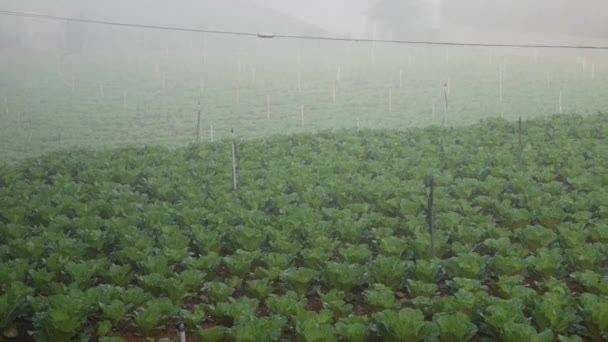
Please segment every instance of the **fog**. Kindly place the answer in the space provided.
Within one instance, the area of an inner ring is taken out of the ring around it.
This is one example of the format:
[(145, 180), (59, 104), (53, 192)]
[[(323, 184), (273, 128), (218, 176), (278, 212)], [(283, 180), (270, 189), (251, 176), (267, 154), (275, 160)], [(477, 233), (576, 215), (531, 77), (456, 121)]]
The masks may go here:
[[(481, 47), (357, 42), (361, 39), (467, 43), (606, 46), (608, 38), (607, 2), (588, 0), (489, 1), (475, 0), (325, 0), (224, 0), (220, 1), (112, 0), (105, 1), (59, 0), (0, 0), (0, 10), (152, 26), (157, 28), (96, 24), (22, 16), (0, 15), (0, 100), (5, 118), (20, 128), (0, 135), (13, 158), (38, 154), (44, 151), (73, 146), (107, 146), (113, 133), (122, 137), (117, 145), (156, 143), (182, 146), (193, 140), (190, 132), (200, 103), (207, 139), (229, 136), (233, 127), (245, 138), (265, 137), (269, 135), (350, 127), (403, 128), (449, 123), (462, 126), (493, 115), (508, 119), (568, 112), (591, 113), (604, 110), (607, 99), (601, 91), (607, 60), (604, 50)], [(344, 38), (352, 41), (312, 39), (259, 38), (257, 34)], [(205, 33), (201, 31), (222, 31), (236, 34)]]
[(309, 32), (314, 29), (329, 33), (357, 37), (376, 37), (402, 39), (421, 39), (448, 37), (474, 40), (477, 36), (492, 39), (492, 34), (499, 35), (516, 34), (524, 38), (526, 34), (540, 35), (550, 37), (608, 38), (608, 3), (600, 0), (585, 0), (573, 2), (568, 0), (507, 1), (457, 0), (450, 1), (434, 0), (336, 0), (332, 1), (314, 0), (309, 1), (287, 0), (241, 0), (207, 1), (183, 0), (176, 4), (165, 0), (93, 1), (59, 0), (55, 1), (13, 0), (1, 0), (0, 5), (2, 9), (142, 23), (178, 26), (188, 26), (257, 32), (262, 31), (300, 34)]

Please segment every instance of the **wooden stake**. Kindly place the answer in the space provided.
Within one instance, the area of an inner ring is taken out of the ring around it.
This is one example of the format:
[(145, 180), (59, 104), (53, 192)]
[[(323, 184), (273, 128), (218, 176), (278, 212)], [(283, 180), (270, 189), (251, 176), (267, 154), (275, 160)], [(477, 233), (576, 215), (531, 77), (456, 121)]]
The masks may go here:
[(237, 111), (240, 112), (240, 86), (237, 85), (236, 93), (236, 97)]
[(504, 116), (503, 94), (503, 71), (502, 66), (499, 66), (499, 89), (500, 105), (501, 109), (500, 107), (501, 112), (500, 113), (500, 117), (503, 118)]
[(503, 99), (503, 71), (502, 66), (499, 66), (499, 91), (500, 101), (502, 105)]
[(434, 238), (435, 233), (434, 212), (434, 176), (430, 176), (430, 186), (428, 199), (427, 210), (427, 221), (429, 226), (430, 242), (430, 250), (431, 258), (435, 258), (435, 243)]
[(586, 71), (587, 65), (587, 61), (585, 57), (583, 57), (582, 61), (582, 65), (583, 71)]
[(61, 61), (60, 54), (58, 53), (55, 54), (56, 64), (56, 71), (59, 76), (63, 75), (62, 74)]
[(198, 117), (197, 124), (196, 139), (196, 143), (199, 144), (200, 140), (200, 134), (201, 116), (201, 104), (199, 99), (198, 104)]
[(341, 66), (339, 65), (337, 69), (337, 74), (336, 79), (338, 83), (341, 82)]
[(375, 66), (376, 62), (375, 47), (375, 43), (376, 42), (372, 43), (371, 48), (370, 55), (371, 53), (371, 65), (374, 66)]
[(336, 101), (337, 96), (336, 85), (334, 82), (332, 85), (332, 95), (333, 103), (337, 102)]
[(446, 128), (447, 128), (448, 107), (449, 106), (448, 101), (448, 97), (447, 82), (444, 86), (444, 94), (445, 104), (443, 122), (443, 127)]
[(270, 95), (267, 95), (267, 119), (270, 120)]
[(301, 84), (301, 73), (302, 72), (298, 71), (297, 76), (297, 81), (298, 91), (300, 92), (302, 91)]
[(237, 190), (237, 183), (236, 164), (236, 146), (234, 136), (234, 129), (231, 129), (232, 137), (232, 170), (233, 186), (233, 190)]
[(518, 142), (519, 150), (518, 159), (519, 169), (522, 170), (523, 168), (523, 150), (522, 131), (522, 119), (523, 118), (519, 117), (518, 126)]

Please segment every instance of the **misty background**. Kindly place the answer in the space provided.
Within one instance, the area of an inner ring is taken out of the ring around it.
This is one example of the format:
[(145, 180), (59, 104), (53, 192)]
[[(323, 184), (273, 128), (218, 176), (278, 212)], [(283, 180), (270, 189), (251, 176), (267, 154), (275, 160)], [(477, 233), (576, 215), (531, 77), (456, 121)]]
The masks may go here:
[[(211, 1), (183, 0), (176, 3), (163, 0), (95, 1), (57, 0), (53, 1), (15, 0), (0, 0), (0, 9), (114, 21), (205, 29), (279, 33), (284, 34), (332, 35), (352, 37), (405, 40), (454, 40), (474, 42), (480, 41), (498, 43), (512, 42), (531, 43), (582, 43), (608, 39), (608, 2), (599, 0), (541, 0), (533, 1), (521, 0), (499, 1), (473, 0), (339, 0), (330, 1), (316, 0), (305, 1), (291, 0), (235, 0)], [(50, 49), (59, 46), (77, 48), (91, 40), (90, 44), (108, 43), (136, 33), (122, 30), (117, 33), (105, 27), (55, 22), (28, 18), (2, 17), (0, 24), (0, 47), (11, 48)]]
[[(230, 137), (234, 128), (240, 138), (263, 138), (276, 134), (288, 134), (345, 128), (400, 129), (438, 125), (468, 125), (493, 116), (513, 120), (565, 113), (590, 114), (608, 109), (608, 58), (605, 50), (484, 47), (402, 44), (277, 38), (273, 39), (80, 23), (0, 14), (0, 159), (2, 163), (61, 149), (154, 144), (180, 147), (196, 141), (212, 141)], [(0, 0), (0, 10), (117, 22), (192, 29), (327, 37), (507, 44), (576, 45), (608, 46), (608, 2), (596, 0), (483, 1), (479, 0), (280, 0), (181, 0), (177, 2), (164, 0)]]

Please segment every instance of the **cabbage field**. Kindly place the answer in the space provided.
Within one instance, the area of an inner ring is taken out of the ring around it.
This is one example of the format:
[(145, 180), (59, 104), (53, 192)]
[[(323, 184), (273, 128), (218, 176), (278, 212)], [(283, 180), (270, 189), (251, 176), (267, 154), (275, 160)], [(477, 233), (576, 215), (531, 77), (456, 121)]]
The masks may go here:
[(208, 48), (176, 48), (157, 51), (91, 47), (80, 53), (35, 53), (24, 55), (0, 54), (0, 162), (12, 162), (58, 150), (73, 148), (99, 148), (133, 145), (185, 146), (197, 140), (208, 142), (230, 136), (231, 128), (240, 139), (261, 138), (274, 134), (311, 133), (321, 130), (346, 128), (403, 129), (443, 124), (446, 92), (448, 101), (447, 126), (471, 125), (484, 118), (501, 117), (512, 120), (541, 117), (560, 113), (595, 114), (608, 108), (608, 68), (606, 54), (584, 51), (409, 47), (350, 43), (334, 44), (281, 41), (243, 41), (233, 39), (222, 45), (235, 44), (234, 52), (208, 43)]
[[(292, 125), (295, 134), (235, 140), (237, 189), (233, 191), (232, 144), (227, 132), (231, 120), (218, 125), (217, 140), (180, 147), (127, 147), (115, 149), (71, 149), (0, 166), (0, 322), (1, 340), (72, 341), (101, 341), (178, 340), (176, 324), (182, 323), (189, 341), (548, 341), (600, 341), (608, 339), (608, 115), (563, 115), (525, 120), (520, 124), (493, 117), (470, 126), (449, 128), (357, 129), (345, 119), (350, 108), (340, 106), (342, 113), (329, 113), (328, 122), (344, 122), (345, 129), (297, 132), (298, 119), (288, 124), (287, 115), (274, 128), (287, 130)], [(60, 107), (84, 97), (84, 86), (73, 99), (68, 95), (50, 108), (48, 128), (38, 125), (32, 110), (20, 118), (36, 133), (30, 146), (32, 154), (43, 145), (58, 144), (50, 132), (70, 121), (75, 134), (62, 136), (67, 147), (88, 138), (93, 143), (106, 137), (106, 131), (84, 129), (107, 118), (110, 108), (96, 116), (73, 116)], [(165, 140), (157, 119), (175, 123), (178, 143), (193, 140), (191, 110), (180, 113), (188, 125), (160, 110), (150, 113), (133, 110), (120, 121), (108, 121), (134, 141)], [(361, 120), (370, 125), (403, 127), (409, 120), (391, 121), (391, 116), (373, 123), (360, 107)], [(265, 119), (261, 109), (250, 112), (252, 128)], [(433, 216), (429, 214), (429, 184), (434, 179)], [(21, 132), (2, 127), (14, 136), (2, 138), (5, 145)], [(431, 116), (422, 116), (412, 126), (433, 122)], [(455, 98), (460, 90), (454, 75), (451, 92)], [(44, 114), (45, 101), (29, 101)], [(429, 233), (429, 215), (435, 224), (433, 239)], [(517, 112), (506, 110), (505, 117), (514, 119)], [(463, 124), (474, 120), (459, 113)], [(106, 96), (119, 96), (108, 88)], [(400, 107), (410, 102), (400, 98)]]

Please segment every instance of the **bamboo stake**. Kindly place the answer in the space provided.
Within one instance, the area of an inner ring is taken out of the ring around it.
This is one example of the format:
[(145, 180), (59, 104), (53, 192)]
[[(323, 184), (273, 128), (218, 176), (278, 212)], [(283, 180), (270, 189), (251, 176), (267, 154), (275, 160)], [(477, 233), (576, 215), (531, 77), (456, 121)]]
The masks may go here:
[(237, 185), (236, 162), (236, 146), (234, 136), (234, 129), (231, 129), (232, 137), (232, 170), (233, 186), (233, 190), (237, 190)]
[(500, 117), (503, 118), (504, 116), (503, 94), (503, 70), (501, 66), (499, 66), (499, 89), (500, 105), (501, 109), (500, 107), (501, 112), (500, 113)]
[(267, 119), (270, 120), (270, 95), (267, 95)]
[(518, 126), (518, 140), (519, 152), (518, 159), (519, 169), (522, 170), (523, 168), (523, 150), (522, 131), (522, 119), (523, 118), (519, 117)]
[(237, 85), (236, 94), (236, 99), (237, 111), (240, 112), (240, 86)]
[(336, 85), (334, 82), (332, 85), (332, 95), (333, 103), (337, 102), (336, 101), (337, 95)]
[(451, 77), (448, 77), (447, 80), (447, 94), (450, 95), (451, 93)]
[(301, 73), (302, 72), (298, 71), (297, 76), (297, 81), (298, 91), (300, 92), (302, 91), (301, 84)]
[(201, 116), (201, 104), (199, 99), (198, 104), (198, 118), (197, 123), (196, 140), (196, 144), (199, 144), (200, 140), (200, 134)]
[(62, 65), (61, 58), (59, 53), (57, 53), (55, 54), (56, 64), (56, 71), (59, 76), (62, 76)]
[(445, 104), (443, 122), (443, 127), (446, 128), (447, 128), (448, 107), (449, 106), (448, 101), (448, 97), (447, 82), (444, 86), (444, 96)]
[(341, 66), (339, 65), (338, 64), (337, 73), (336, 79), (338, 83), (341, 82)]
[(374, 66), (375, 66), (376, 62), (375, 47), (375, 42), (371, 44), (370, 56), (371, 60), (371, 65)]
[(583, 57), (582, 61), (582, 65), (583, 71), (586, 71), (587, 67), (587, 61), (585, 57)]
[(427, 210), (427, 221), (429, 226), (430, 242), (430, 250), (431, 258), (435, 258), (435, 243), (434, 238), (435, 233), (434, 212), (434, 178), (432, 175), (430, 178), (430, 186), (428, 199)]

